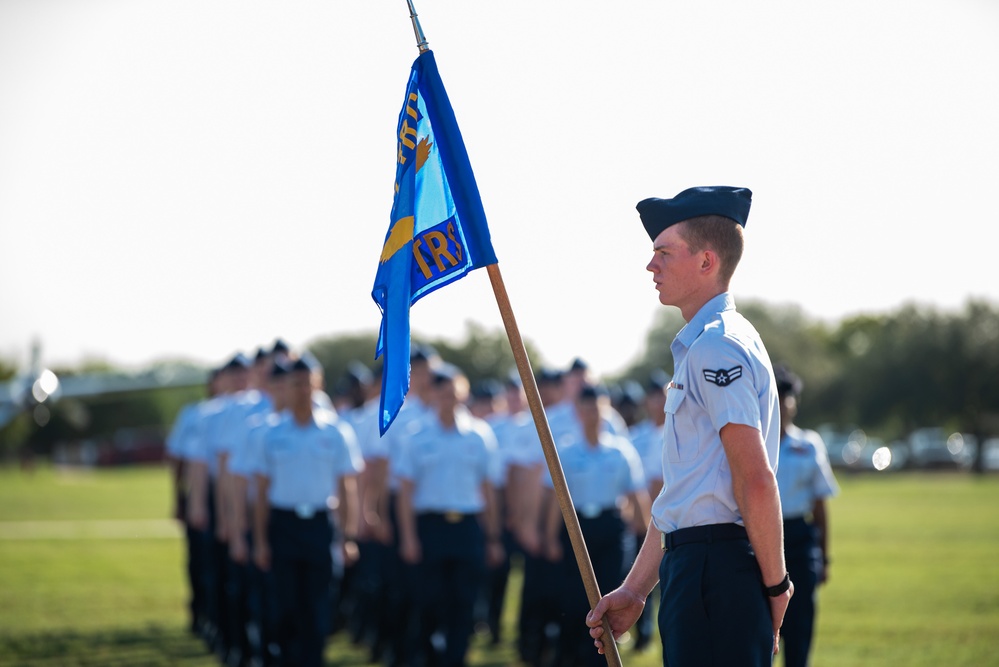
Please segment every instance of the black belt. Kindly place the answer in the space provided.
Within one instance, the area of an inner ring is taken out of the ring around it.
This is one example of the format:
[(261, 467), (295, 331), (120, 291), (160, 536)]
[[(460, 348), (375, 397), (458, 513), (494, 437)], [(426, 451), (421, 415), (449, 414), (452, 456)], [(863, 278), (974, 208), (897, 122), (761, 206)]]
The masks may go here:
[(445, 511), (443, 512), (422, 512), (418, 513), (418, 517), (426, 517), (442, 519), (447, 523), (455, 524), (460, 523), (466, 519), (478, 517), (477, 515), (472, 513), (464, 513), (456, 511)]
[(744, 526), (732, 523), (706, 525), (683, 528), (667, 533), (661, 533), (661, 550), (666, 551), (685, 544), (726, 540), (748, 539), (748, 535)]
[(271, 506), (270, 511), (277, 515), (302, 520), (327, 519), (327, 508), (323, 505), (310, 505), (302, 504), (293, 509), (282, 508)]
[(620, 511), (617, 507), (612, 508), (602, 509), (598, 507), (593, 507), (584, 506), (580, 507), (576, 507), (576, 512), (579, 519), (595, 520), (596, 519), (604, 519), (611, 516), (616, 517), (620, 517)]

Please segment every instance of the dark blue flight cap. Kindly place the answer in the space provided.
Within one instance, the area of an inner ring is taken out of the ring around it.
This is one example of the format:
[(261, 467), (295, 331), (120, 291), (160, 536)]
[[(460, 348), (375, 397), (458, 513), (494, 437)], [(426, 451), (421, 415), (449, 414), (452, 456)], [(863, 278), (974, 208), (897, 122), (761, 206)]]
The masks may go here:
[(589, 368), (587, 363), (580, 357), (576, 357), (572, 362), (569, 368), (569, 372), (580, 371), (585, 371)]
[(238, 352), (223, 366), (223, 370), (245, 370), (250, 366), (250, 362), (242, 352)]
[(410, 362), (411, 363), (418, 361), (429, 361), (434, 358), (438, 357), (437, 351), (432, 346), (413, 342), (411, 345)]
[(505, 384), (506, 388), (514, 388), (523, 387), (522, 379), (517, 368), (515, 368), (510, 370), (506, 377)]
[(547, 383), (552, 384), (561, 382), (563, 378), (563, 373), (561, 370), (549, 368), (543, 368), (537, 373), (536, 380), (538, 385)]
[(269, 375), (272, 378), (279, 378), (289, 374), (289, 361), (278, 358), (273, 361)]
[(627, 380), (618, 387), (617, 395), (612, 394), (612, 403), (615, 405), (631, 405), (635, 406), (639, 405), (644, 398), (645, 392), (639, 383), (632, 380)]
[(661, 369), (654, 369), (650, 374), (646, 387), (650, 391), (661, 391), (670, 383), (670, 377), (666, 372)]
[(370, 384), (373, 380), (373, 375), (370, 369), (362, 363), (356, 360), (351, 360), (348, 364), (344, 376), (347, 381), (353, 385), (365, 385)]
[(314, 356), (308, 352), (304, 352), (300, 357), (289, 364), (289, 372), (301, 371), (316, 372), (322, 372), (322, 366)]
[(751, 204), (752, 193), (749, 189), (724, 186), (688, 188), (671, 199), (648, 198), (639, 202), (636, 207), (647, 232), (653, 241), (662, 231), (675, 224), (693, 218), (712, 215), (726, 217), (745, 227)]
[(494, 399), (502, 395), (504, 391), (502, 384), (494, 379), (486, 379), (475, 383), (471, 388), (470, 394), (473, 399)]
[(287, 343), (280, 338), (277, 338), (273, 344), (271, 351), (272, 355), (280, 354), (284, 354), (286, 355), (290, 352), (290, 348)]
[(579, 393), (578, 400), (595, 400), (600, 397), (608, 395), (607, 389), (599, 385), (584, 384)]
[(778, 364), (773, 367), (776, 382), (776, 386), (779, 396), (785, 396), (790, 395), (798, 397), (803, 389), (803, 382), (801, 378), (784, 365)]
[(433, 367), (432, 372), (432, 383), (436, 386), (448, 381), (452, 381), (463, 374), (457, 366), (446, 362), (441, 362)]

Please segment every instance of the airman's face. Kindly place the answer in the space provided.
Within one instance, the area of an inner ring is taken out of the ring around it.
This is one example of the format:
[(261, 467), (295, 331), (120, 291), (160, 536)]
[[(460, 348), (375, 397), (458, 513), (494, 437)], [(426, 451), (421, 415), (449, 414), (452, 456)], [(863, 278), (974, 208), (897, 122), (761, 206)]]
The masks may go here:
[(666, 394), (664, 390), (657, 391), (651, 391), (646, 395), (645, 404), (646, 413), (651, 417), (663, 413), (665, 408)]
[(790, 424), (792, 424), (797, 411), (797, 403), (796, 398), (791, 392), (779, 398), (780, 419), (783, 428), (785, 428)]
[(454, 380), (445, 380), (435, 383), (434, 388), (434, 397), (437, 408), (443, 413), (453, 412), (459, 404), (463, 403), (467, 398), (468, 394), (467, 383), (463, 378), (457, 378)]
[(576, 412), (582, 426), (586, 429), (599, 429), (600, 419), (600, 409), (597, 401), (592, 399), (582, 399), (576, 401)]
[(287, 375), (286, 386), (286, 397), (289, 407), (293, 409), (300, 409), (307, 405), (311, 405), (312, 393), (314, 387), (313, 374), (304, 370), (298, 370), (292, 372)]
[(682, 307), (690, 301), (695, 289), (695, 281), (701, 265), (700, 253), (691, 253), (687, 244), (680, 236), (679, 228), (684, 222), (667, 228), (657, 236), (654, 242), (654, 256), (646, 267), (652, 274), (661, 304)]

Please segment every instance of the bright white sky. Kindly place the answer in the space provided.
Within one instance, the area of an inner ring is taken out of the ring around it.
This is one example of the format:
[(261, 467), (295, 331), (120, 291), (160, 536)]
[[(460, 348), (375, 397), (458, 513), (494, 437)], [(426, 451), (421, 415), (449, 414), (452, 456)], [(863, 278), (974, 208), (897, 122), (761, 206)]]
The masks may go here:
[[(808, 314), (833, 321), (860, 312), (886, 312), (909, 300), (955, 309), (972, 296), (999, 301), (996, 263), (999, 121), (999, 4), (988, 0), (670, 1), (587, 2), (418, 0), (416, 6), (457, 115), (478, 181), (498, 258), (522, 333), (554, 365), (583, 355), (599, 374), (618, 371), (639, 352), (659, 304), (646, 267), (651, 246), (633, 206), (647, 196), (669, 197), (690, 186), (724, 184), (754, 190), (745, 255), (732, 288), (738, 298), (800, 304)], [(165, 357), (212, 363), (280, 336), (297, 346), (328, 334), (376, 330), (380, 315), (369, 295), (391, 208), (396, 124), (410, 65), (418, 53), (404, 0), (257, 2), (0, 0), (0, 355), (26, 363), (31, 339), (39, 337), (48, 364), (74, 364), (89, 356), (135, 367)], [(501, 322), (485, 271), (477, 271), (414, 306), (413, 330), (430, 337), (463, 338), (466, 320), (499, 329)]]

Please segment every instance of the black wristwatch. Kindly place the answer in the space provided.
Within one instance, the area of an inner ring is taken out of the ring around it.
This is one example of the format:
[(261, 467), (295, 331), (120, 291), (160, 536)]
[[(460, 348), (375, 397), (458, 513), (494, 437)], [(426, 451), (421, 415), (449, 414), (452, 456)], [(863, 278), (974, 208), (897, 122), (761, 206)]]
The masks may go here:
[(789, 574), (785, 574), (785, 576), (779, 584), (771, 587), (763, 587), (768, 597), (777, 597), (781, 595), (790, 588), (791, 582)]

